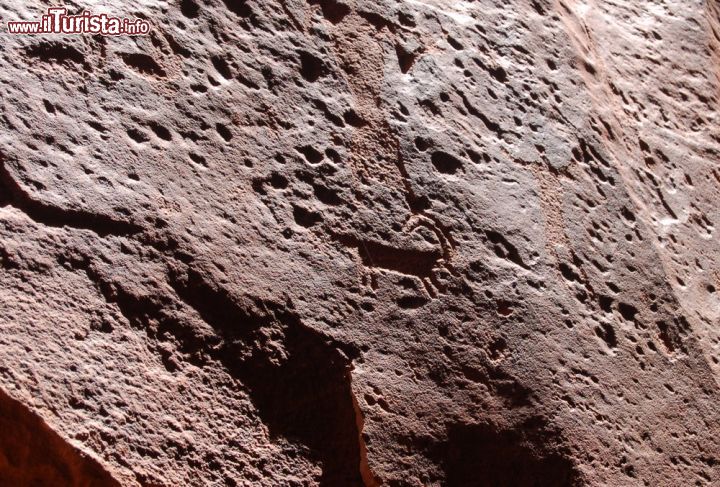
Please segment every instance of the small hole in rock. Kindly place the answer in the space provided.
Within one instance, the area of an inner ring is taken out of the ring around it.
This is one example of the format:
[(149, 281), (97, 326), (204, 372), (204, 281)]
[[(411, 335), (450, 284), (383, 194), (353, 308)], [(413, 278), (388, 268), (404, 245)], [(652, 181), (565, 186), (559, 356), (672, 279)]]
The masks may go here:
[(514, 311), (510, 303), (506, 301), (502, 300), (501, 300), (497, 302), (497, 313), (502, 316), (507, 317), (513, 314), (515, 312)]
[(456, 174), (458, 171), (463, 169), (463, 164), (457, 157), (442, 151), (436, 151), (431, 157), (431, 161), (433, 165), (440, 173), (447, 174)]
[(282, 175), (278, 173), (273, 173), (270, 178), (270, 184), (276, 189), (285, 189), (288, 185), (288, 180)]
[(133, 140), (138, 143), (142, 143), (146, 142), (150, 140), (149, 136), (146, 133), (133, 128), (127, 130), (127, 135)]
[(301, 52), (300, 55), (301, 66), (300, 73), (304, 79), (310, 82), (315, 82), (322, 76), (325, 74), (325, 67), (323, 61), (319, 58), (307, 52)]
[(324, 155), (311, 146), (306, 146), (295, 149), (302, 154), (309, 163), (314, 164), (320, 163), (324, 159)]
[(180, 6), (181, 12), (185, 17), (190, 18), (197, 18), (199, 14), (199, 6), (192, 0), (182, 0)]
[(358, 128), (367, 125), (367, 123), (361, 116), (357, 114), (354, 110), (350, 109), (343, 114), (343, 118), (346, 124), (350, 125), (350, 126)]
[(154, 133), (161, 139), (168, 141), (172, 140), (172, 135), (168, 129), (156, 122), (153, 121), (149, 123), (149, 126)]
[(318, 223), (322, 220), (321, 216), (317, 212), (313, 212), (301, 207), (297, 206), (293, 206), (293, 216), (296, 223), (301, 226), (306, 228), (310, 228)]
[(635, 317), (638, 312), (637, 308), (629, 304), (625, 303), (619, 303), (618, 310), (624, 319), (628, 321), (634, 321)]
[(396, 53), (398, 61), (398, 64), (402, 73), (405, 74), (411, 69), (415, 61), (416, 57), (414, 53), (408, 51), (401, 45), (396, 45)]
[(241, 17), (245, 18), (249, 17), (252, 13), (252, 9), (248, 5), (246, 0), (223, 0), (226, 7), (232, 12)]
[(159, 77), (165, 77), (166, 73), (162, 67), (149, 55), (141, 53), (125, 53), (120, 55), (124, 62), (130, 67), (143, 74), (147, 74)]
[(221, 137), (227, 142), (229, 142), (233, 137), (233, 136), (229, 129), (224, 125), (220, 123), (216, 123), (216, 130)]
[(336, 26), (339, 23), (350, 13), (350, 9), (347, 5), (336, 0), (311, 0), (310, 4), (319, 4), (324, 18)]
[(461, 43), (457, 41), (457, 40), (450, 36), (447, 36), (447, 40), (448, 42), (454, 49), (459, 50), (463, 50), (464, 48)]
[(205, 157), (197, 154), (195, 153), (190, 153), (189, 156), (192, 161), (196, 163), (205, 167), (209, 167)]
[(218, 56), (213, 56), (211, 59), (212, 64), (218, 73), (224, 78), (229, 80), (233, 78), (230, 68), (227, 63), (224, 59)]
[(56, 110), (52, 103), (51, 103), (47, 100), (44, 99), (43, 101), (44, 105), (45, 108), (48, 113), (54, 114), (56, 111)]
[(427, 150), (431, 147), (431, 142), (428, 140), (422, 137), (416, 137), (415, 140), (415, 145), (417, 149), (421, 152), (425, 152)]

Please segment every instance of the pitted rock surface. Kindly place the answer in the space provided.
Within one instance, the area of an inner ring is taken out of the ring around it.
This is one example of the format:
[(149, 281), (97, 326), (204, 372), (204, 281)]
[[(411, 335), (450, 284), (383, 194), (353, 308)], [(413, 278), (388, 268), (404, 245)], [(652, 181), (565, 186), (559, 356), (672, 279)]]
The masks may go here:
[[(3, 35), (0, 51), (0, 390), (0, 422), (16, 425), (0, 428), (0, 478), (17, 485), (223, 485), (422, 486), (717, 485), (720, 481), (720, 275), (719, 271), (720, 139), (718, 128), (720, 8), (711, 0), (380, 0), (139, 0), (123, 2), (72, 2), (67, 8), (147, 19), (153, 26), (150, 36)], [(2, 21), (37, 19), (48, 6), (44, 1), (0, 3)]]

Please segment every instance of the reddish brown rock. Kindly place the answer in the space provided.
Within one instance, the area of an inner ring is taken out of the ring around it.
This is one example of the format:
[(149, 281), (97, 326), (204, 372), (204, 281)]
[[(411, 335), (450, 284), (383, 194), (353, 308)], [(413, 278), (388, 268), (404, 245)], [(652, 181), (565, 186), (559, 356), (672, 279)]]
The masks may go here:
[(18, 401), (13, 399), (3, 392), (0, 392), (0, 423), (2, 434), (0, 438), (0, 482), (4, 485), (60, 485), (75, 486), (106, 485), (110, 486), (119, 485), (117, 481), (93, 459), (78, 451), (54, 432), (37, 416)]
[[(720, 169), (717, 123), (720, 22), (716, 5), (702, 1), (517, 0), (509, 1), (219, 0), (144, 1), (107, 6), (114, 15), (143, 17), (153, 24), (149, 37), (4, 35), (0, 58), (0, 265), (0, 413), (0, 478), (21, 486), (39, 478), (46, 485), (446, 485), (451, 486), (714, 485), (720, 482), (718, 241)], [(3, 20), (33, 20), (47, 7), (43, 2), (7, 2), (0, 7)]]

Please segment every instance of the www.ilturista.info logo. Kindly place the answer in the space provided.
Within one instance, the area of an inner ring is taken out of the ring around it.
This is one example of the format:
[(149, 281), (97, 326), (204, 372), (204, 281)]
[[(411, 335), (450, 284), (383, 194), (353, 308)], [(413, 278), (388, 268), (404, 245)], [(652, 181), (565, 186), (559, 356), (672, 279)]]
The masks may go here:
[(77, 15), (68, 15), (66, 7), (49, 8), (39, 21), (7, 21), (7, 32), (11, 34), (27, 34), (31, 35), (42, 34), (96, 34), (110, 36), (133, 35), (147, 35), (150, 31), (150, 23), (141, 19), (118, 18), (105, 14), (95, 14), (85, 11)]

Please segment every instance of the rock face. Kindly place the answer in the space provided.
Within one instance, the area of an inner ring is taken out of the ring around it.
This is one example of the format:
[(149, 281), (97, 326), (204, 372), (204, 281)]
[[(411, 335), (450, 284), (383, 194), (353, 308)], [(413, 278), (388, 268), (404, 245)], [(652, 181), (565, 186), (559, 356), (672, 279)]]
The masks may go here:
[[(715, 2), (695, 0), (380, 0), (135, 0), (102, 7), (84, 0), (70, 7), (150, 20), (150, 36), (5, 35), (0, 50), (0, 389), (0, 481), (9, 485), (224, 485), (421, 486), (719, 485), (720, 481), (720, 320), (719, 274), (720, 136), (718, 125), (720, 11)], [(2, 20), (35, 20), (48, 5), (38, 0), (0, 4)]]

